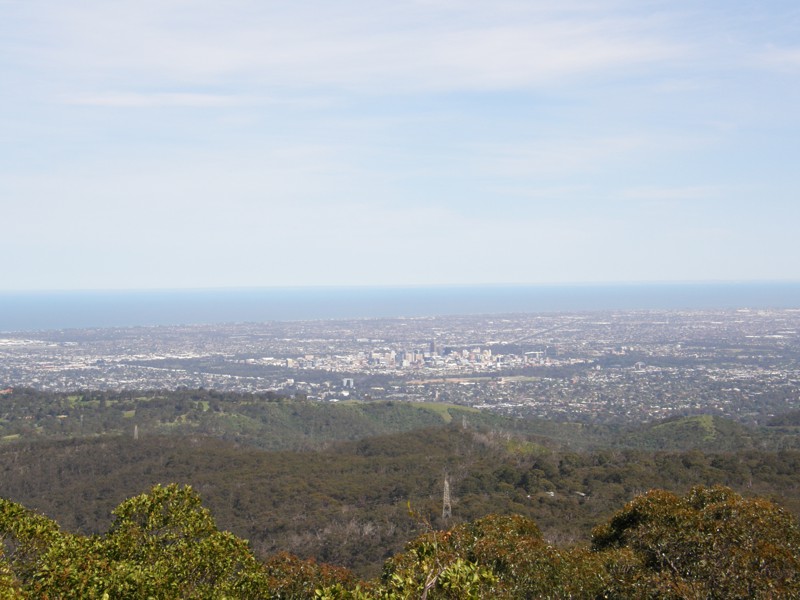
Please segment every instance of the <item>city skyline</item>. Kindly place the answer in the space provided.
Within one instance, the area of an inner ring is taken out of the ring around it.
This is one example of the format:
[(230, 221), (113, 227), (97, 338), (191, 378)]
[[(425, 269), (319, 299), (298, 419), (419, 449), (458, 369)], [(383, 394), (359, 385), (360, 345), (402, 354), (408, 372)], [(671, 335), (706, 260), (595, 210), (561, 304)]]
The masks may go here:
[(50, 0), (0, 2), (0, 73), (5, 83), (0, 102), (0, 206), (5, 220), (0, 249), (5, 257), (0, 291), (33, 290), (223, 288), (800, 280), (795, 224), (800, 221), (797, 174), (800, 86), (800, 10), (793, 2), (588, 2), (446, 1), (308, 3), (172, 1), (58, 3)]

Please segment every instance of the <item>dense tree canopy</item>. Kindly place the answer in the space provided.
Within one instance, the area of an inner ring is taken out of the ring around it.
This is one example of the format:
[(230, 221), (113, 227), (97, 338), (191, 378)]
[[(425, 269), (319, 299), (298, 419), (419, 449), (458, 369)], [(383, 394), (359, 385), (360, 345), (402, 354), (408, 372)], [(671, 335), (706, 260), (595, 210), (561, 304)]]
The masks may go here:
[(189, 487), (173, 485), (155, 487), (148, 493), (129, 499), (116, 509), (113, 526), (105, 536), (80, 536), (60, 531), (55, 523), (14, 503), (0, 499), (0, 534), (6, 553), (0, 564), (0, 576), (5, 578), (6, 587), (21, 597), (40, 598), (225, 598), (308, 597), (320, 586), (351, 582), (354, 578), (344, 569), (324, 566), (283, 555), (277, 556), (264, 564), (256, 560), (245, 541), (228, 532), (219, 532), (209, 511), (201, 506), (199, 496)]
[[(445, 528), (493, 514), (518, 514), (534, 520), (546, 539), (561, 545), (590, 541), (592, 529), (634, 497), (653, 487), (682, 494), (696, 485), (726, 485), (745, 495), (773, 498), (793, 514), (800, 515), (800, 452), (795, 450), (710, 453), (696, 451), (672, 452), (608, 449), (586, 452), (554, 449), (500, 432), (463, 428), (458, 424), (331, 445), (322, 452), (268, 452), (202, 436), (99, 437), (86, 439), (0, 444), (0, 495), (54, 518), (64, 531), (98, 535), (110, 530), (112, 510), (127, 498), (157, 484), (181, 481), (198, 491), (220, 527), (250, 541), (253, 552), (262, 560), (280, 551), (352, 568), (365, 578), (379, 574), (386, 557), (401, 552), (406, 542), (420, 532), (419, 524), (407, 516), (407, 500), (437, 528)], [(449, 470), (454, 517), (441, 521), (443, 466)]]
[(593, 543), (594, 551), (622, 550), (625, 560), (610, 562), (611, 591), (632, 597), (671, 598), (728, 598), (800, 597), (800, 531), (796, 520), (777, 506), (763, 499), (746, 499), (723, 487), (693, 489), (683, 498), (658, 489), (633, 500), (607, 523), (595, 529)]
[(219, 529), (193, 489), (168, 484), (127, 500), (116, 509), (112, 528), (103, 536), (84, 536), (62, 532), (56, 523), (7, 500), (0, 500), (0, 598), (348, 598), (356, 600), (413, 598), (436, 599), (489, 598), (784, 598), (800, 596), (800, 531), (796, 520), (779, 507), (763, 499), (746, 499), (727, 488), (695, 488), (683, 497), (657, 490), (636, 498), (595, 530), (592, 547), (559, 548), (546, 542), (534, 521), (521, 516), (490, 516), (440, 532), (431, 528), (386, 562), (381, 578), (361, 582), (348, 571), (281, 554), (261, 563), (253, 555), (246, 541)]

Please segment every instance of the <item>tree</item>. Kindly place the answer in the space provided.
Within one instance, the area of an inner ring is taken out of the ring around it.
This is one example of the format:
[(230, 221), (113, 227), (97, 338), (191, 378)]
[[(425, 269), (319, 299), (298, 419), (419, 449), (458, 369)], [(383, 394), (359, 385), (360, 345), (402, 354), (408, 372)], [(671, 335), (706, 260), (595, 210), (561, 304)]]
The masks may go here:
[(35, 513), (16, 503), (0, 498), (0, 582), (9, 583), (8, 588), (21, 587), (21, 583), (33, 579), (44, 557), (54, 543), (62, 537), (57, 525), (54, 521)]
[(526, 598), (715, 599), (800, 597), (800, 527), (794, 517), (764, 499), (745, 499), (725, 487), (695, 488), (683, 497), (657, 489), (633, 500), (593, 532), (592, 548), (558, 548), (546, 542), (535, 522), (521, 516), (490, 516), (443, 531), (436, 531), (417, 514), (426, 531), (407, 546), (406, 551), (388, 560), (380, 580), (360, 583), (349, 571), (280, 553), (262, 564), (255, 559), (245, 541), (219, 529), (193, 489), (170, 484), (129, 499), (114, 511), (115, 521), (105, 536), (80, 536), (61, 531), (54, 521), (0, 498), (0, 600), (23, 598), (193, 598), (365, 600), (496, 598), (502, 600)]
[(170, 596), (186, 598), (211, 598), (224, 596), (245, 597), (258, 597), (266, 589), (266, 577), (261, 566), (253, 556), (246, 542), (229, 533), (218, 530), (208, 510), (202, 507), (199, 496), (189, 487), (172, 486), (156, 486), (148, 493), (127, 500), (114, 511), (115, 520), (103, 543), (104, 556), (115, 563), (115, 572), (121, 585), (135, 597), (157, 596), (167, 590)]
[(583, 549), (562, 550), (548, 545), (534, 522), (520, 515), (504, 516), (491, 515), (476, 521), (458, 526), (446, 532), (427, 532), (411, 543), (405, 552), (387, 561), (383, 577), (389, 597), (419, 597), (427, 591), (427, 598), (592, 598), (600, 591), (603, 581), (602, 560)]
[(18, 582), (8, 562), (5, 557), (1, 546), (0, 548), (0, 600), (14, 600), (22, 597)]
[(637, 598), (764, 598), (800, 596), (800, 531), (796, 520), (777, 505), (762, 499), (746, 499), (724, 487), (696, 487), (682, 498), (665, 491), (655, 490), (636, 498), (613, 516), (608, 523), (593, 531), (593, 551), (605, 553), (611, 580), (606, 593), (614, 597)]
[(229, 533), (217, 530), (213, 520), (190, 487), (157, 486), (149, 493), (129, 499), (115, 511), (116, 519), (110, 532), (104, 537), (86, 537), (60, 532), (54, 522), (7, 501), (0, 501), (0, 534), (6, 547), (11, 549), (7, 563), (22, 591), (32, 597), (82, 598), (90, 597), (137, 598), (218, 598), (222, 597), (251, 598), (267, 597), (267, 580), (262, 565), (256, 561), (245, 542)]

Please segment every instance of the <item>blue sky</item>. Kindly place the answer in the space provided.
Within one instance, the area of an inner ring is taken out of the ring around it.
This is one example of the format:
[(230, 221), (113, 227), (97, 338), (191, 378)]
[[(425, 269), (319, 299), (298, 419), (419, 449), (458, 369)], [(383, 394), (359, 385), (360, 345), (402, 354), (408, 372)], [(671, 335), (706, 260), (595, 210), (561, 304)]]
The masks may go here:
[(374, 0), (365, 1), (173, 0), (0, 0), (0, 213), (2, 217), (0, 290), (672, 281), (800, 280), (800, 5), (794, 2), (599, 0), (526, 1)]

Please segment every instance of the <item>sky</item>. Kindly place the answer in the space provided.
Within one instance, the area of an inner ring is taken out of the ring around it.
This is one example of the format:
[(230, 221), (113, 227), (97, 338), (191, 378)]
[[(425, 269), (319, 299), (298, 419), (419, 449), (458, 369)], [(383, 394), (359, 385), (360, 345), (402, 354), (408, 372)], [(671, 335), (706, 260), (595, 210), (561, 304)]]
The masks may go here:
[(225, 0), (0, 0), (0, 290), (153, 289), (241, 287), (800, 280), (800, 5), (795, 1), (483, 0)]

